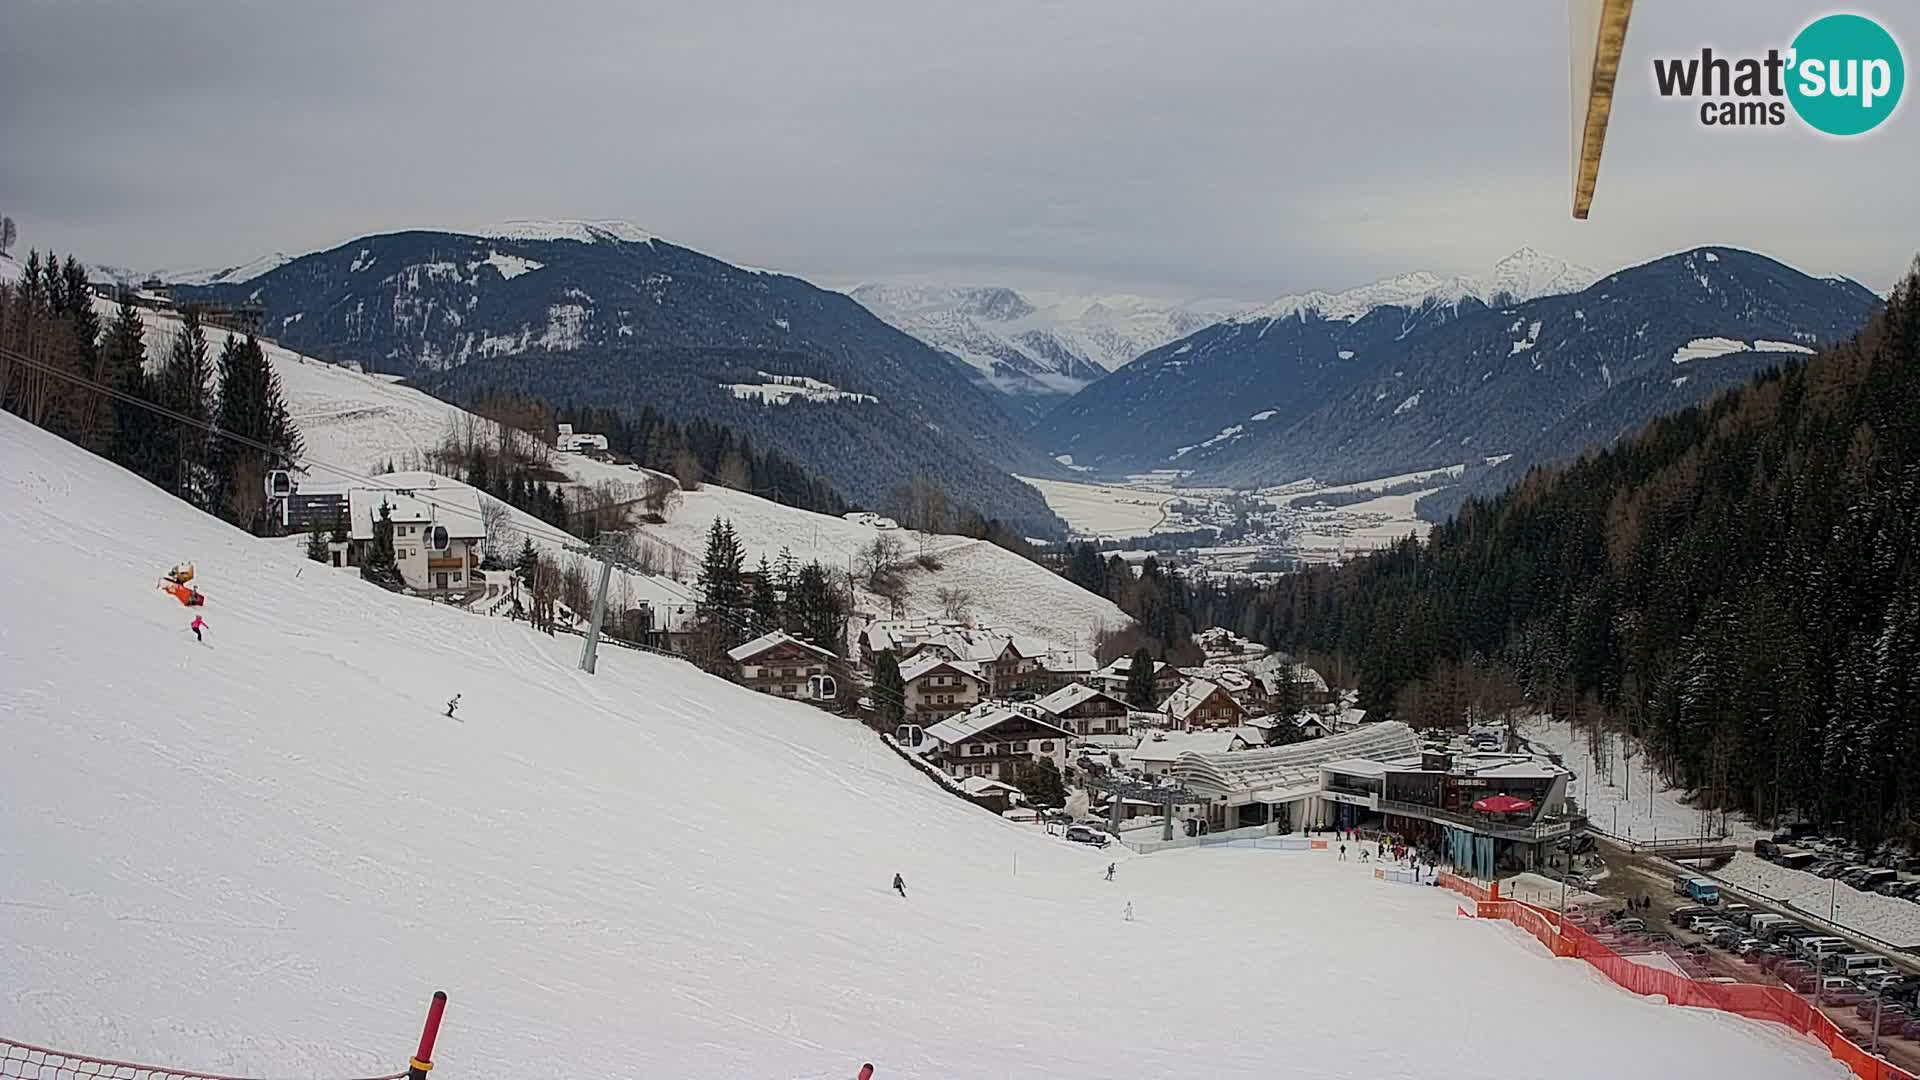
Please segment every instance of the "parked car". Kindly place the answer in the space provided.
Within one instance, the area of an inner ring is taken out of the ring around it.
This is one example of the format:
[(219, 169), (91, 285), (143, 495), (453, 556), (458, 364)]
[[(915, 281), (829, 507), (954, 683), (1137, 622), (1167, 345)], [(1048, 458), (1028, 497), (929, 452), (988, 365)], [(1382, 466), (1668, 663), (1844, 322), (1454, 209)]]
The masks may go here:
[(1920, 1039), (1920, 1019), (1909, 1019), (1901, 1028), (1898, 1033), (1903, 1037), (1909, 1039)]
[(1823, 878), (1833, 878), (1844, 872), (1847, 868), (1845, 864), (1837, 861), (1827, 861), (1813, 865), (1809, 870), (1817, 876)]
[(1852, 980), (1839, 976), (1826, 976), (1818, 979), (1815, 988), (1815, 994), (1822, 1003), (1842, 1006), (1856, 1003), (1864, 996)]
[(1613, 924), (1613, 928), (1616, 932), (1640, 934), (1645, 932), (1646, 924), (1640, 919), (1636, 917), (1621, 918)]
[(1783, 850), (1773, 860), (1779, 865), (1786, 868), (1805, 871), (1810, 869), (1817, 863), (1817, 856), (1810, 852), (1802, 851), (1787, 851)]
[(1789, 959), (1788, 950), (1776, 945), (1766, 947), (1760, 955), (1759, 965), (1763, 971), (1773, 972), (1779, 964)]
[(1745, 928), (1749, 925), (1751, 918), (1758, 913), (1755, 908), (1749, 905), (1736, 903), (1725, 906), (1720, 914), (1733, 925)]
[(1710, 914), (1709, 909), (1701, 905), (1683, 905), (1672, 910), (1669, 914), (1669, 920), (1676, 926), (1684, 926), (1691, 917)]
[(1065, 833), (1065, 838), (1070, 841), (1087, 844), (1101, 848), (1108, 846), (1111, 842), (1111, 837), (1106, 833), (1084, 824), (1076, 824), (1068, 827)]
[(1721, 948), (1730, 950), (1735, 948), (1745, 937), (1745, 931), (1738, 927), (1729, 926), (1715, 932), (1709, 939), (1713, 944)]

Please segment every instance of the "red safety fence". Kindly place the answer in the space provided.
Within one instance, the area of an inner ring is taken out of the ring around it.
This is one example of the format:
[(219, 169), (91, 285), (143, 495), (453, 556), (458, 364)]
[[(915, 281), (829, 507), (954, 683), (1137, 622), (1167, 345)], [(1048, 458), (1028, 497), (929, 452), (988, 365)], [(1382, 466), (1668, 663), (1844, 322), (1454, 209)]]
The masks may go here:
[[(27, 1080), (89, 1080), (94, 1077), (109, 1080), (249, 1080), (244, 1078), (171, 1067), (141, 1064), (50, 1049), (0, 1037), (0, 1078)], [(422, 1080), (432, 1067), (431, 1055), (446, 1002), (446, 994), (436, 991), (418, 1049), (407, 1070), (367, 1079), (372, 1080)]]
[(1444, 872), (1438, 876), (1439, 884), (1476, 900), (1478, 917), (1503, 919), (1530, 933), (1556, 956), (1580, 958), (1622, 987), (1640, 995), (1663, 995), (1670, 1004), (1720, 1010), (1753, 1019), (1783, 1024), (1822, 1043), (1861, 1080), (1920, 1080), (1914, 1074), (1871, 1054), (1855, 1040), (1871, 1040), (1871, 1032), (1856, 1032), (1839, 1025), (1804, 998), (1783, 985), (1705, 982), (1633, 961), (1574, 925), (1564, 924), (1560, 916), (1521, 901), (1503, 899), (1474, 882)]

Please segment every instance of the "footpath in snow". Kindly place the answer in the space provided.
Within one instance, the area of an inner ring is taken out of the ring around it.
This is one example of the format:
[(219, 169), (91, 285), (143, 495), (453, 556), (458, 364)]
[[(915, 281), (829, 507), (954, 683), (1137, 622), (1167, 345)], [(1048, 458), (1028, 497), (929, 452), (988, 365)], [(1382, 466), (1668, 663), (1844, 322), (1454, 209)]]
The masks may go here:
[[(607, 649), (595, 677), (575, 669), (579, 641), (382, 592), (214, 521), (71, 445), (0, 414), (0, 501), (10, 509), (0, 580), (13, 612), (0, 626), (0, 821), (0, 1034), (30, 1043), (240, 1075), (340, 1078), (401, 1068), (432, 989), (452, 995), (434, 1075), (452, 1078), (582, 1076), (837, 1078), (872, 1060), (881, 1079), (1152, 1076), (1482, 1079), (1493, 1051), (1502, 1069), (1580, 1080), (1651, 1074), (1778, 1080), (1844, 1076), (1823, 1049), (1780, 1028), (1635, 998), (1494, 923), (1458, 918), (1451, 893), (1374, 881), (1369, 867), (1301, 853), (1208, 848), (1140, 857), (1089, 850), (983, 813), (933, 785), (854, 722), (724, 684), (674, 660)], [(159, 571), (181, 557), (196, 561), (210, 634), (196, 645), (183, 608), (153, 587)]]

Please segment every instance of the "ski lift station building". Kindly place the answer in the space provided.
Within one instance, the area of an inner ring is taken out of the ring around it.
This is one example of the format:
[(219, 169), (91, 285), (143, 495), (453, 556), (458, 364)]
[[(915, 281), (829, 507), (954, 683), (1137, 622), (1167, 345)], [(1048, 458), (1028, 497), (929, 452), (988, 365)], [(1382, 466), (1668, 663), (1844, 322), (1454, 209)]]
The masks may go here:
[[(1495, 865), (1529, 868), (1542, 864), (1553, 846), (1570, 835), (1577, 821), (1566, 811), (1566, 791), (1572, 774), (1563, 767), (1516, 754), (1484, 753), (1455, 754), (1426, 748), (1421, 737), (1404, 723), (1388, 721), (1280, 748), (1181, 754), (1168, 772), (1185, 789), (1206, 797), (1208, 824), (1216, 832), (1242, 830), (1281, 833), (1305, 827), (1380, 828), (1448, 850), (1455, 862), (1490, 877)], [(1503, 793), (1525, 804), (1524, 812), (1484, 813), (1474, 810), (1474, 801)]]

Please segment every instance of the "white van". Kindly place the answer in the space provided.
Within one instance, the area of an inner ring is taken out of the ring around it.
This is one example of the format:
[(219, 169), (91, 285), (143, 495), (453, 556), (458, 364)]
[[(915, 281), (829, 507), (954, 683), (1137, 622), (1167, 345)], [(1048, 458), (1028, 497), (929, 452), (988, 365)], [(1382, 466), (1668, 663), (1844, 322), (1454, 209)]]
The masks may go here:
[(1813, 963), (1817, 968), (1826, 955), (1845, 951), (1851, 948), (1850, 944), (1842, 938), (1827, 936), (1810, 936), (1801, 939), (1795, 946), (1796, 955)]
[(1764, 938), (1767, 931), (1788, 921), (1786, 917), (1769, 913), (1752, 916), (1749, 922), (1748, 929), (1754, 936)]
[(1872, 954), (1852, 952), (1844, 952), (1828, 955), (1823, 961), (1824, 969), (1832, 973), (1852, 977), (1860, 977), (1873, 970), (1887, 968), (1887, 962), (1884, 958)]

